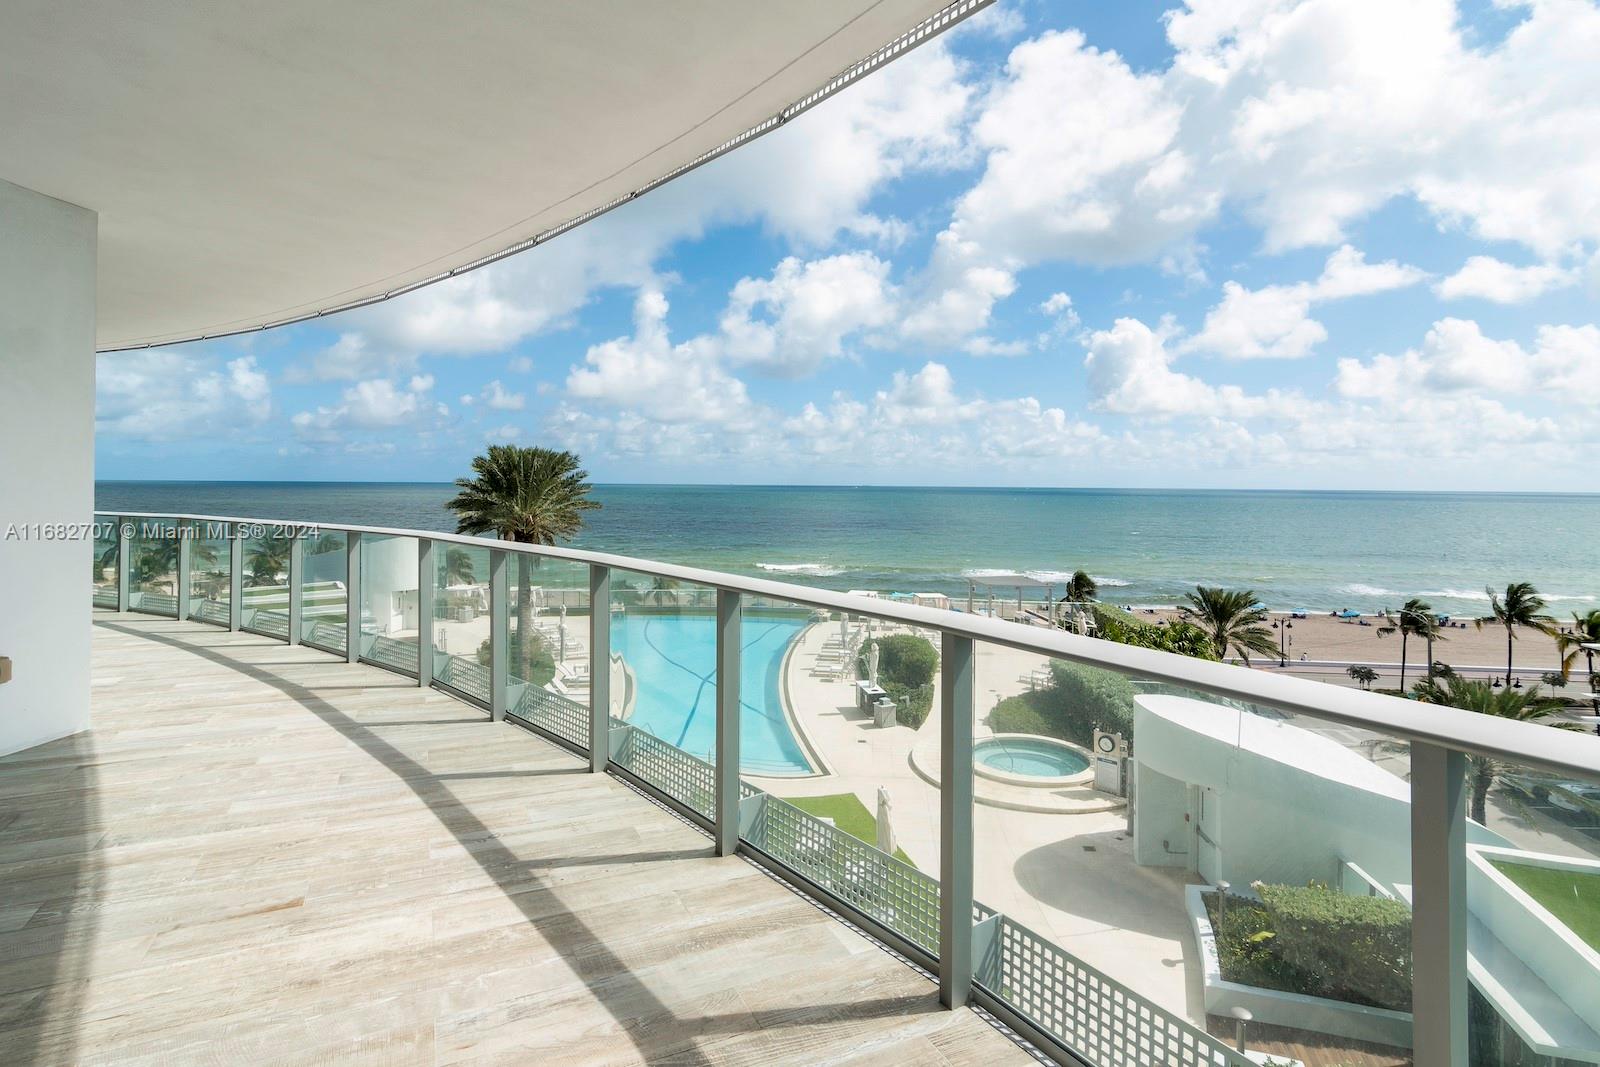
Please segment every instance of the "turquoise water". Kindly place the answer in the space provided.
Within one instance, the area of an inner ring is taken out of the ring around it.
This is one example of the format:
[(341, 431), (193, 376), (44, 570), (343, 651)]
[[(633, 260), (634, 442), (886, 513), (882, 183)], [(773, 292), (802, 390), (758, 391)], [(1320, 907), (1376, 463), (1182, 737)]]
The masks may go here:
[[(1441, 612), (1472, 616), (1486, 609), (1485, 587), (1526, 579), (1539, 587), (1558, 616), (1600, 605), (1600, 495), (694, 486), (598, 486), (594, 495), (605, 507), (591, 514), (577, 546), (833, 588), (947, 592), (964, 603), (970, 587), (980, 603), (989, 595), (1014, 598), (1019, 584), (1035, 596), (1079, 567), (1100, 578), (1102, 599), (1136, 605), (1174, 603), (1198, 582), (1252, 590), (1273, 609), (1377, 611), (1421, 594)], [(436, 484), (222, 483), (109, 482), (97, 485), (97, 507), (130, 511), (183, 511), (440, 530), (455, 528), (445, 504), (455, 490)]]
[(1061, 777), (1076, 774), (1087, 769), (1090, 763), (1084, 756), (1072, 750), (1045, 742), (1009, 739), (985, 739), (976, 743), (973, 751), (974, 759), (983, 765), (1002, 772), (1033, 777)]
[[(615, 613), (612, 617), (612, 650), (622, 656), (635, 679), (636, 695), (631, 724), (704, 759), (714, 759), (716, 700), (715, 673), (715, 621), (713, 617)], [(791, 641), (808, 623), (802, 618), (746, 615), (742, 622), (740, 751), (742, 769), (749, 773), (772, 775), (810, 774), (813, 769), (783, 715), (780, 692), (782, 660)]]

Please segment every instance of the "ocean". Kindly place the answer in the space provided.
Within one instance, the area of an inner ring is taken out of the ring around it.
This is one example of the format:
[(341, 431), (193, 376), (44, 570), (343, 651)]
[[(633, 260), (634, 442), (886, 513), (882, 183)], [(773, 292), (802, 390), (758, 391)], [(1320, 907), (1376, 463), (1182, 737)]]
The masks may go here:
[[(1080, 568), (1097, 578), (1102, 600), (1137, 606), (1173, 604), (1197, 584), (1251, 589), (1273, 610), (1379, 611), (1420, 595), (1441, 612), (1469, 615), (1484, 611), (1488, 585), (1533, 581), (1559, 618), (1600, 604), (1600, 495), (961, 488), (599, 485), (593, 495), (604, 507), (590, 515), (577, 547), (831, 588), (968, 595), (1035, 598)], [(450, 485), (404, 483), (100, 482), (95, 507), (109, 511), (194, 513), (451, 531)]]

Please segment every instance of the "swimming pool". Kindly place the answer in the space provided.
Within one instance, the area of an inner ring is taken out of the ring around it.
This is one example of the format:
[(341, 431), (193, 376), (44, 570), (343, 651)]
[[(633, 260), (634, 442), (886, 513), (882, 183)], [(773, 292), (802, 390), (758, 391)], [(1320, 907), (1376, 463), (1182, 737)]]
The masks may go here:
[(1025, 777), (1054, 779), (1075, 776), (1087, 770), (1091, 764), (1088, 757), (1072, 746), (1051, 739), (1006, 735), (980, 740), (974, 745), (973, 758), (977, 764), (1005, 774)]
[[(712, 759), (715, 745), (715, 619), (708, 615), (669, 615), (627, 612), (612, 614), (611, 635), (613, 653), (621, 654), (634, 678), (635, 692), (631, 724), (704, 759)], [(803, 617), (747, 615), (743, 618), (740, 680), (742, 708), (740, 742), (742, 771), (759, 775), (791, 776), (815, 773), (783, 712), (780, 693), (782, 663), (790, 642), (809, 624)]]

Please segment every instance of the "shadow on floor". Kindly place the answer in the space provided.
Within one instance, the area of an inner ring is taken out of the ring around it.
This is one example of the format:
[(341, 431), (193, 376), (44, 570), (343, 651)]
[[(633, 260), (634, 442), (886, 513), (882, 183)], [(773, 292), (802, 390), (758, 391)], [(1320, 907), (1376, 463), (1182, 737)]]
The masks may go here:
[[(563, 957), (583, 958), (589, 991), (611, 1013), (645, 1062), (680, 1064), (695, 1067), (713, 1062), (699, 1047), (700, 1038), (751, 1033), (755, 1029), (823, 1025), (845, 1019), (859, 1020), (917, 1015), (940, 1010), (935, 995), (884, 997), (842, 1002), (798, 1005), (785, 1011), (690, 1017), (676, 1016), (578, 916), (567, 910), (551, 912), (535, 905), (541, 895), (529, 892), (528, 875), (581, 861), (560, 857), (538, 862), (525, 859), (497, 841), (491, 830), (447, 788), (451, 775), (436, 774), (385, 740), (382, 736), (318, 696), (314, 689), (280, 676), (272, 666), (257, 666), (225, 653), (134, 624), (102, 618), (95, 625), (190, 652), (277, 690), (353, 742), (407, 785), (495, 883)], [(604, 858), (611, 862), (652, 862), (710, 853), (710, 847), (681, 851), (642, 851)], [(468, 720), (462, 725), (481, 729), (481, 721)]]
[(97, 758), (92, 734), (83, 733), (0, 758), (0, 786), (4, 787), (5, 816), (0, 821), (0, 973), (6, 976), (0, 991), (0, 1062), (21, 1065), (76, 1062), (77, 1027), (98, 929), (98, 909), (74, 905), (100, 898), (105, 885)]

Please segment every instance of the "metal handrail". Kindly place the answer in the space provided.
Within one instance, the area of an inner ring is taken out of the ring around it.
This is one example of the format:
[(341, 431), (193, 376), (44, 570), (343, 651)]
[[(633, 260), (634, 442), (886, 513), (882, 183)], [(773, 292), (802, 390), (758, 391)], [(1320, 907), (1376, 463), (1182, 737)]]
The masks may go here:
[(1583, 777), (1600, 777), (1600, 738), (1492, 717), (1293, 676), (1275, 674), (1003, 620), (627, 556), (556, 546), (531, 545), (477, 536), (422, 530), (230, 516), (96, 511), (98, 517), (247, 524), (288, 529), (309, 528), (367, 535), (420, 538), (623, 570), (933, 630), (1187, 688), (1457, 751), (1514, 761), (1527, 767)]

